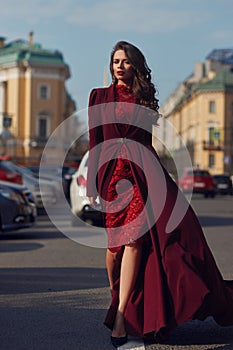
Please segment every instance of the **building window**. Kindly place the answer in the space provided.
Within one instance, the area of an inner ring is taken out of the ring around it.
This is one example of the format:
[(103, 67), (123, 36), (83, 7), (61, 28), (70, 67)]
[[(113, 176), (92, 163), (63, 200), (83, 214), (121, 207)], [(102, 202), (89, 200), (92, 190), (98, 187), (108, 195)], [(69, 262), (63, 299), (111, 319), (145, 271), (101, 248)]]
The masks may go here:
[(50, 117), (49, 113), (41, 113), (38, 115), (37, 124), (37, 137), (39, 137), (41, 139), (47, 139), (50, 134)]
[(209, 130), (209, 141), (210, 143), (214, 143), (214, 136), (215, 128), (214, 127), (210, 127)]
[(41, 118), (39, 120), (39, 128), (38, 126), (39, 133), (38, 131), (39, 135), (38, 136), (42, 138), (46, 138), (47, 134), (47, 119)]
[(233, 102), (231, 102), (230, 110), (231, 112), (232, 117), (233, 115)]
[(215, 164), (215, 155), (213, 154), (209, 154), (209, 165), (208, 165), (210, 169), (213, 168), (214, 168)]
[(39, 84), (39, 99), (41, 99), (45, 100), (49, 99), (50, 95), (50, 91), (49, 86), (45, 84), (41, 84), (40, 86)]
[(215, 101), (209, 101), (209, 113), (214, 114), (215, 114)]
[(209, 143), (211, 144), (215, 144), (220, 142), (221, 140), (221, 130), (214, 127), (210, 127), (209, 130)]

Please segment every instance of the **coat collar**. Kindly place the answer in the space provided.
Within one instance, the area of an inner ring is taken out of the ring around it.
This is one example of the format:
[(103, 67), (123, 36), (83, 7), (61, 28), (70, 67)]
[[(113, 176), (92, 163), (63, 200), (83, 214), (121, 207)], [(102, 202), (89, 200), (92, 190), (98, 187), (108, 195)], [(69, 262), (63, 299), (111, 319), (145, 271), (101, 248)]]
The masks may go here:
[(106, 88), (106, 102), (115, 102), (115, 86), (116, 85), (112, 84), (110, 86)]

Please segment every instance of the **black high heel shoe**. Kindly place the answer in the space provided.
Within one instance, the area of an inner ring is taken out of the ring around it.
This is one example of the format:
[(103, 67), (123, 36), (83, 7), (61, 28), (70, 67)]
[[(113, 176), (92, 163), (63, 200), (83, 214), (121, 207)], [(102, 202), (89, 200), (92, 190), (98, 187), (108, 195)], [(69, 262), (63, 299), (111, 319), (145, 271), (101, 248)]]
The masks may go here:
[(123, 337), (115, 337), (111, 336), (111, 342), (114, 347), (117, 348), (125, 344), (125, 342), (126, 344), (128, 340), (128, 336), (127, 334)]

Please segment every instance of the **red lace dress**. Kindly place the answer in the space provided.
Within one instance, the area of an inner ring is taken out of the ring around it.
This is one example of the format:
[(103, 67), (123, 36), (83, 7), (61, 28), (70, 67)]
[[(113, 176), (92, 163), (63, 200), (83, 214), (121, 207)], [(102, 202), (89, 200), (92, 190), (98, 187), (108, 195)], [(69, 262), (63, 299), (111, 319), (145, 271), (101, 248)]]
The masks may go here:
[[(131, 170), (130, 162), (127, 158), (127, 154), (126, 150), (127, 144), (123, 143), (122, 144), (114, 171), (108, 187), (106, 202), (106, 210), (105, 223), (108, 236), (108, 247), (112, 252), (120, 250), (123, 245), (136, 243), (135, 241), (142, 238), (141, 232), (144, 232), (145, 223), (145, 219), (144, 215), (140, 215), (139, 221), (137, 217), (141, 214), (144, 207), (144, 202), (138, 188)], [(119, 121), (124, 122), (127, 114), (127, 118), (129, 118), (131, 109), (129, 103), (135, 104), (136, 98), (130, 89), (123, 85), (116, 85), (116, 102), (127, 102), (127, 106), (121, 103), (117, 104), (115, 109), (116, 117)], [(121, 128), (122, 136), (127, 136), (126, 132), (127, 124), (119, 124), (118, 128)], [(114, 228), (115, 228), (118, 234), (114, 233)], [(123, 228), (127, 225), (126, 229)]]

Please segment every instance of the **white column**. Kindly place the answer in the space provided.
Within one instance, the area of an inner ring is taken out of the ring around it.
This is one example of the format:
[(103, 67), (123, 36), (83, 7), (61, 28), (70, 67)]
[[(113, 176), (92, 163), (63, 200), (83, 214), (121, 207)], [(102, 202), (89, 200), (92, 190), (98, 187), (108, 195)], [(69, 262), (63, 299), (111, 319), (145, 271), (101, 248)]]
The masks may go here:
[(0, 82), (0, 134), (2, 133), (3, 129), (3, 114), (5, 111), (5, 82)]

